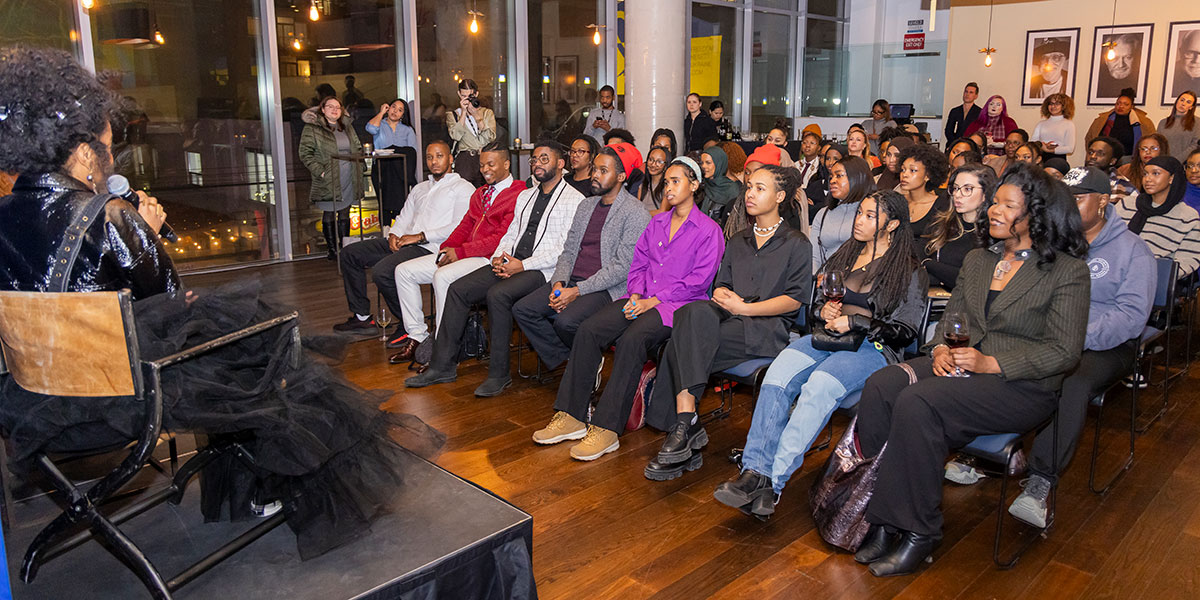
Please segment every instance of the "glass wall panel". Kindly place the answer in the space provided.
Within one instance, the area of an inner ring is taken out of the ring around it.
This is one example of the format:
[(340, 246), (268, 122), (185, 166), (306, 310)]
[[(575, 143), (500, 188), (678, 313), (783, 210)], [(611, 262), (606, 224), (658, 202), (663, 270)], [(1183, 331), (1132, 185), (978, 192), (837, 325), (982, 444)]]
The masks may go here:
[[(712, 100), (720, 99), (725, 103), (727, 115), (736, 114), (741, 110), (738, 106), (736, 60), (738, 46), (741, 42), (742, 10), (732, 7), (693, 3), (692, 8), (690, 61), (690, 91), (701, 95), (705, 111)], [(730, 122), (736, 122), (736, 118), (730, 117)]]
[[(318, 0), (319, 16), (315, 22), (309, 16), (310, 3), (294, 0), (271, 0), (275, 3), (280, 81), (284, 127), (283, 137), (286, 150), (293, 252), (297, 255), (325, 252), (326, 248), (320, 210), (310, 203), (311, 174), (298, 158), (299, 141), (304, 127), (302, 112), (330, 95), (338, 98), (351, 118), (361, 143), (372, 142), (372, 137), (365, 128), (369, 120), (379, 113), (381, 105), (391, 102), (397, 95), (396, 22), (395, 0)], [(378, 233), (380, 224), (379, 199), (368, 177), (365, 182), (366, 196), (359, 205), (351, 207), (351, 235)], [(403, 120), (414, 126), (418, 123), (409, 114)]]
[(593, 43), (593, 30), (586, 26), (600, 22), (596, 0), (528, 0), (529, 45), (529, 91), (530, 129), (535, 139), (550, 137), (566, 144), (582, 133), (590, 111), (597, 106), (599, 46)]
[(163, 202), (180, 242), (168, 246), (179, 267), (186, 269), (273, 258), (278, 254), (272, 243), (276, 226), (270, 174), (273, 157), (266, 140), (259, 86), (259, 5), (254, 2), (226, 2), (219, 0), (178, 0), (171, 2), (102, 2), (90, 11), (97, 69), (108, 85), (129, 101), (129, 124), (113, 133), (117, 172), (127, 176), (135, 188), (146, 190)]
[(809, 14), (833, 17), (842, 17), (844, 12), (844, 0), (808, 0), (807, 5)]
[(750, 79), (751, 92), (749, 103), (751, 119), (751, 130), (755, 132), (767, 132), (774, 124), (777, 119), (786, 119), (790, 116), (791, 90), (792, 81), (790, 69), (791, 48), (795, 48), (795, 34), (794, 17), (780, 14), (755, 12), (753, 18), (753, 32)]
[(804, 50), (803, 83), (803, 114), (813, 116), (844, 116), (846, 112), (846, 75), (847, 53), (843, 46), (844, 23), (810, 18), (806, 20), (806, 41)]
[(800, 2), (799, 0), (755, 0), (754, 4), (756, 8), (774, 8), (794, 11), (798, 10)]
[(0, 45), (8, 45), (17, 43), (57, 48), (78, 54), (77, 43), (79, 36), (75, 29), (73, 0), (2, 0), (0, 4)]
[[(436, 139), (449, 140), (445, 119), (446, 111), (458, 108), (457, 84), (463, 78), (473, 79), (478, 86), (481, 105), (493, 109), (497, 120), (497, 141), (511, 142), (512, 117), (507, 94), (509, 55), (507, 43), (509, 34), (507, 1), (499, 0), (415, 0), (420, 92), (421, 124), (424, 144)], [(482, 13), (476, 17), (477, 32), (470, 32), (471, 10)]]

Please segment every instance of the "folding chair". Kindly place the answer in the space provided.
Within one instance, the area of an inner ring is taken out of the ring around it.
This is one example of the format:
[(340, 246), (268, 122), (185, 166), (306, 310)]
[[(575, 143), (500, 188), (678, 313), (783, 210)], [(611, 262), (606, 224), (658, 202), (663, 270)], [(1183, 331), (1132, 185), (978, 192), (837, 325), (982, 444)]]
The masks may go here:
[[(135, 438), (96, 440), (95, 447), (57, 447), (53, 442), (35, 456), (34, 462), (68, 502), (62, 514), (40, 531), (27, 550), (21, 569), (22, 581), (32, 582), (41, 563), (64, 553), (93, 537), (99, 539), (132, 570), (156, 599), (169, 599), (171, 593), (284, 522), (292, 507), (288, 506), (170, 579), (166, 581), (138, 546), (119, 529), (120, 524), (164, 501), (180, 503), (188, 480), (207, 464), (228, 452), (251, 464), (252, 460), (235, 436), (210, 436), (213, 441), (179, 469), (170, 484), (109, 515), (101, 510), (103, 504), (114, 497), (146, 464), (162, 430), (163, 405), (161, 370), (276, 327), (290, 328), (291, 358), (293, 366), (300, 360), (298, 314), (292, 312), (153, 361), (142, 360), (139, 350), (129, 290), (117, 292), (70, 293), (0, 292), (0, 342), (7, 371), (19, 387), (34, 393), (78, 398), (77, 402), (87, 402), (89, 397), (131, 396), (145, 404), (144, 423)], [(85, 490), (64, 475), (55, 461), (60, 458), (124, 448), (129, 452), (114, 469)], [(87, 336), (73, 335), (86, 330)]]
[[(1135, 364), (1135, 378), (1140, 377), (1142, 361), (1146, 360), (1145, 378), (1148, 386), (1153, 368), (1154, 345), (1159, 339), (1163, 340), (1161, 347), (1164, 358), (1161, 401), (1157, 412), (1148, 419), (1144, 426), (1136, 427), (1136, 433), (1141, 434), (1148, 430), (1150, 426), (1167, 412), (1169, 401), (1169, 385), (1173, 379), (1186, 373), (1186, 367), (1177, 373), (1171, 374), (1171, 332), (1173, 328), (1173, 309), (1176, 303), (1178, 263), (1169, 258), (1156, 258), (1157, 283), (1151, 321), (1142, 332)], [(1158, 324), (1154, 315), (1162, 315), (1161, 323), (1162, 327), (1154, 327)], [(1133, 386), (1136, 391), (1139, 382), (1135, 381)]]

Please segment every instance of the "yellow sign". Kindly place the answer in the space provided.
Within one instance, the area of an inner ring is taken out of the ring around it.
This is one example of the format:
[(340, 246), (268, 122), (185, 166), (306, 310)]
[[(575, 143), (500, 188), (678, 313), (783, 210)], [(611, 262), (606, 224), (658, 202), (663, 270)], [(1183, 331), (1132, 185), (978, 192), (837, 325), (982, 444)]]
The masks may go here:
[(691, 79), (691, 91), (705, 97), (716, 97), (720, 95), (721, 35), (701, 37), (691, 37), (690, 73)]

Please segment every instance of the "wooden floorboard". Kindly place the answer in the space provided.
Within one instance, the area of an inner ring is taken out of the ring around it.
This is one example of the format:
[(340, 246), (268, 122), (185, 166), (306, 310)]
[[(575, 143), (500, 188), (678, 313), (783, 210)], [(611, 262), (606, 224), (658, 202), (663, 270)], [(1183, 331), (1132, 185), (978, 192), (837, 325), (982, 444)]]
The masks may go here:
[[(944, 497), (945, 539), (932, 564), (913, 577), (875, 579), (848, 554), (822, 542), (808, 513), (807, 493), (830, 451), (814, 452), (791, 482), (770, 522), (760, 522), (711, 500), (712, 488), (736, 473), (725, 456), (730, 448), (742, 445), (751, 419), (749, 393), (739, 390), (731, 417), (707, 426), (711, 439), (701, 468), (671, 482), (650, 482), (641, 470), (656, 451), (662, 437), (648, 428), (622, 436), (620, 450), (588, 464), (570, 460), (567, 444), (540, 448), (529, 437), (551, 417), (558, 377), (544, 385), (520, 379), (500, 398), (476, 399), (471, 392), (486, 376), (486, 366), (473, 360), (461, 365), (457, 382), (413, 391), (402, 386), (411, 371), (387, 364), (388, 352), (377, 338), (352, 344), (340, 368), (360, 386), (397, 392), (381, 408), (414, 413), (449, 436), (438, 464), (503, 496), (534, 516), (534, 564), (540, 598), (672, 598), (1003, 599), (1200, 599), (1200, 408), (1196, 379), (1191, 372), (1171, 387), (1171, 408), (1165, 417), (1137, 440), (1137, 461), (1111, 492), (1102, 498), (1086, 489), (1094, 413), (1083, 432), (1077, 457), (1059, 487), (1057, 522), (1046, 538), (1038, 541), (1013, 570), (997, 570), (991, 560), (999, 481), (986, 480), (974, 486), (946, 485)], [(301, 311), (304, 334), (325, 334), (348, 314), (336, 265), (321, 259), (184, 278), (187, 285), (202, 288), (242, 278), (258, 278), (274, 298)], [(1101, 443), (1103, 465), (1119, 464), (1127, 442), (1128, 393), (1110, 394)], [(1009, 520), (1005, 541), (1014, 544), (1032, 531)], [(1158, 398), (1154, 391), (1141, 395), (1147, 408)], [(835, 434), (840, 436), (845, 420), (835, 416)], [(1011, 485), (1010, 500), (1020, 489)]]

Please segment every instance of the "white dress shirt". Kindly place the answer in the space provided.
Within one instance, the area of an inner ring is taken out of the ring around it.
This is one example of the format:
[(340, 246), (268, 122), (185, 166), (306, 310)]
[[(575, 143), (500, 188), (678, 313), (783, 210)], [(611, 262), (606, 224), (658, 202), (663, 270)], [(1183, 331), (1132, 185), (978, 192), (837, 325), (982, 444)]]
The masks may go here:
[(424, 233), (427, 240), (422, 246), (431, 252), (436, 253), (440, 244), (449, 236), (468, 212), (471, 197), (475, 190), (473, 185), (454, 172), (448, 172), (439, 180), (435, 180), (432, 175), (426, 180), (416, 185), (411, 191), (399, 215), (394, 219), (389, 232), (398, 236), (412, 234)]

